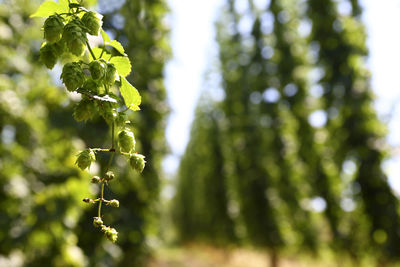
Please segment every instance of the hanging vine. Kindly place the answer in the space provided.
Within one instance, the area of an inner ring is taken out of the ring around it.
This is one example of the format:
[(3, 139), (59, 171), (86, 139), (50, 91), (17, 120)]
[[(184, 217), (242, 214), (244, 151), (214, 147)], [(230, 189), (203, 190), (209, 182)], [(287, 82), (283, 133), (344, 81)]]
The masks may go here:
[[(120, 202), (116, 199), (108, 200), (104, 199), (104, 189), (116, 176), (111, 169), (115, 153), (120, 153), (125, 156), (133, 169), (142, 172), (145, 166), (144, 156), (136, 152), (134, 134), (125, 115), (128, 110), (137, 111), (141, 102), (140, 93), (125, 79), (131, 71), (131, 63), (122, 46), (119, 42), (110, 38), (102, 28), (102, 15), (86, 9), (80, 1), (62, 0), (58, 2), (46, 0), (31, 17), (45, 17), (43, 28), (45, 41), (42, 45), (40, 51), (40, 60), (51, 70), (59, 60), (63, 64), (66, 57), (68, 62), (63, 66), (61, 78), (67, 90), (81, 95), (81, 101), (75, 105), (73, 116), (76, 121), (84, 122), (100, 115), (107, 123), (111, 131), (111, 148), (89, 148), (77, 153), (76, 165), (82, 170), (88, 169), (96, 160), (96, 154), (102, 152), (111, 153), (103, 175), (92, 177), (91, 182), (100, 186), (100, 194), (96, 199), (84, 198), (83, 201), (90, 204), (97, 204), (98, 208), (97, 216), (93, 218), (93, 225), (101, 230), (110, 241), (116, 242), (118, 235), (117, 229), (105, 225), (103, 221), (102, 209), (103, 203), (107, 206), (118, 208)], [(95, 36), (102, 36), (103, 44), (92, 47), (87, 39), (87, 34)]]

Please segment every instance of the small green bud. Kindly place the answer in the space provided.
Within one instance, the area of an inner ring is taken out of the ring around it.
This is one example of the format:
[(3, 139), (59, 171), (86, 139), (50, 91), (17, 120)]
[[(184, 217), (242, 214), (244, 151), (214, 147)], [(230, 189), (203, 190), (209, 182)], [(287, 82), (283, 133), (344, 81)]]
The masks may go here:
[(87, 99), (89, 98), (84, 98), (75, 106), (75, 110), (74, 111), (73, 116), (76, 121), (86, 121), (89, 119), (91, 119), (96, 112), (96, 105), (93, 100)]
[(55, 65), (57, 63), (58, 55), (56, 50), (54, 46), (50, 44), (47, 44), (42, 47), (41, 48), (39, 52), (40, 54), (40, 60), (45, 64), (48, 69), (52, 69)]
[(103, 222), (101, 218), (99, 217), (94, 217), (93, 222), (94, 227), (101, 227), (103, 226)]
[(98, 80), (102, 78), (103, 78), (106, 68), (106, 64), (101, 60), (95, 60), (90, 63), (89, 68), (91, 75), (94, 80)]
[(102, 25), (102, 17), (100, 14), (90, 11), (86, 13), (83, 16), (81, 20), (84, 25), (86, 28), (89, 34), (97, 36)]
[(93, 178), (92, 176), (91, 183), (95, 184), (99, 184), (101, 182), (101, 178), (97, 176), (94, 176)]
[(75, 164), (77, 164), (80, 169), (83, 170), (90, 167), (91, 164), (96, 160), (95, 153), (90, 149), (86, 150), (84, 150), (79, 153), (76, 161)]
[(81, 26), (81, 22), (77, 19), (70, 21), (64, 28), (63, 34), (63, 38), (65, 41), (71, 53), (77, 56), (81, 56), (85, 50), (86, 46), (87, 39), (86, 34), (83, 30)]
[(113, 180), (115, 176), (113, 172), (111, 171), (107, 171), (109, 172), (106, 172), (104, 179), (107, 181), (109, 181)]
[(54, 43), (59, 41), (62, 37), (63, 30), (64, 28), (64, 23), (61, 17), (56, 15), (52, 15), (45, 20), (44, 25), (44, 37), (47, 41), (49, 43)]
[(115, 64), (110, 63), (108, 64), (107, 65), (105, 75), (103, 80), (104, 80), (105, 85), (112, 86), (117, 78), (118, 78), (118, 74), (116, 69), (114, 65)]
[(75, 90), (83, 85), (85, 81), (85, 75), (79, 63), (75, 62), (71, 62), (73, 63), (68, 63), (64, 65), (61, 76), (60, 77), (63, 81), (69, 92), (70, 91), (75, 91)]
[(91, 201), (91, 199), (89, 198), (85, 198), (84, 197), (83, 202), (88, 203), (92, 202)]
[(106, 238), (114, 243), (115, 243), (118, 237), (118, 233), (115, 228), (107, 227), (107, 229), (105, 231)]
[(142, 172), (145, 166), (146, 161), (143, 159), (145, 158), (144, 156), (140, 154), (135, 153), (131, 155), (130, 160), (130, 164), (133, 169), (138, 171), (141, 172)]
[(118, 144), (122, 152), (130, 153), (131, 151), (135, 149), (135, 140), (134, 135), (132, 131), (128, 129), (124, 129), (126, 130), (122, 130), (118, 135)]
[(115, 199), (114, 199), (109, 202), (108, 203), (109, 206), (114, 207), (119, 207), (119, 201)]

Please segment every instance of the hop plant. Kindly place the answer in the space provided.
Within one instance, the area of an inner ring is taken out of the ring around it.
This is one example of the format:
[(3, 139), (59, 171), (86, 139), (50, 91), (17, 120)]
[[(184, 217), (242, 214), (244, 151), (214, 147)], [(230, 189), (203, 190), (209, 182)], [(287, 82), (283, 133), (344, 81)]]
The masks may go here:
[(117, 119), (118, 115), (117, 109), (112, 107), (111, 105), (107, 105), (108, 103), (104, 105), (101, 105), (100, 108), (100, 114), (109, 125), (113, 125), (111, 124)]
[(55, 65), (57, 62), (58, 57), (57, 52), (53, 45), (49, 44), (45, 44), (40, 50), (39, 52), (40, 54), (40, 60), (45, 64), (47, 68), (52, 69)]
[(114, 243), (115, 243), (118, 237), (118, 231), (117, 233), (116, 229), (106, 226), (103, 225), (102, 227), (102, 231), (106, 234), (105, 235), (107, 238), (108, 239)]
[(75, 55), (77, 56), (81, 56), (85, 50), (86, 46), (87, 39), (86, 34), (82, 27), (82, 24), (78, 18), (76, 18), (68, 23), (64, 28), (63, 33), (63, 38), (65, 41), (70, 52)]
[(81, 151), (78, 155), (78, 157), (75, 164), (77, 164), (80, 169), (83, 170), (90, 167), (91, 164), (96, 160), (95, 153), (90, 149), (89, 149)]
[(73, 116), (76, 121), (86, 121), (89, 119), (91, 119), (96, 112), (96, 107), (95, 102), (87, 98), (84, 98), (77, 104), (74, 111)]
[(59, 41), (62, 37), (64, 26), (63, 18), (57, 15), (52, 15), (45, 20), (44, 25), (44, 37), (47, 41), (49, 43), (54, 43)]
[(99, 184), (101, 182), (101, 178), (97, 176), (94, 176), (93, 178), (92, 176), (91, 183), (95, 184)]
[(88, 79), (86, 79), (86, 80), (82, 86), (82, 88), (83, 92), (88, 93), (95, 95), (99, 94), (101, 87), (102, 87), (101, 84), (94, 80), (90, 78)]
[(133, 132), (128, 129), (123, 129), (118, 135), (118, 143), (121, 151), (124, 152), (129, 153), (134, 150), (135, 150), (135, 140)]
[(101, 218), (99, 217), (94, 217), (93, 222), (94, 227), (101, 227), (103, 226), (103, 222)]
[(107, 171), (104, 178), (107, 182), (113, 180), (115, 176), (115, 175), (112, 171), (108, 171), (108, 173)]
[(134, 154), (130, 156), (130, 164), (133, 169), (138, 171), (141, 172), (142, 172), (145, 166), (146, 161), (143, 159), (145, 158), (144, 156), (140, 154), (134, 153)]
[(60, 78), (64, 81), (63, 82), (69, 91), (74, 91), (83, 85), (85, 81), (85, 75), (79, 63), (75, 62), (71, 62), (73, 63), (67, 63), (63, 68), (62, 73)]
[(119, 201), (115, 199), (111, 200), (108, 204), (109, 206), (114, 207), (119, 207)]
[[(110, 155), (104, 175), (91, 177), (91, 183), (99, 185), (100, 189), (99, 197), (95, 199), (83, 198), (84, 203), (98, 204), (98, 214), (93, 219), (93, 225), (101, 230), (109, 241), (116, 242), (119, 234), (115, 229), (103, 223), (101, 209), (103, 203), (112, 207), (120, 207), (117, 199), (108, 200), (104, 199), (104, 188), (115, 178), (115, 174), (110, 170), (114, 155), (118, 153), (129, 155), (129, 162), (135, 170), (142, 171), (145, 165), (144, 156), (137, 154), (131, 154), (135, 149), (135, 139), (132, 131), (126, 127), (127, 121), (124, 113), (129, 109), (134, 111), (139, 110), (139, 105), (141, 101), (140, 95), (137, 91), (125, 78), (131, 69), (130, 62), (122, 46), (118, 41), (110, 39), (105, 32), (101, 31), (104, 43), (102, 46), (96, 47), (98, 51), (103, 49), (100, 55), (92, 50), (86, 36), (87, 34), (98, 35), (102, 25), (102, 16), (98, 13), (89, 11), (81, 6), (80, 1), (71, 0), (68, 6), (57, 3), (48, 6), (47, 1), (30, 17), (40, 17), (47, 16), (43, 26), (45, 42), (40, 49), (40, 59), (50, 70), (54, 67), (58, 59), (62, 58), (71, 61), (63, 66), (62, 73), (60, 77), (68, 91), (75, 92), (81, 95), (81, 100), (75, 107), (73, 115), (76, 121), (86, 121), (97, 115), (103, 117), (111, 129), (111, 148), (91, 148), (84, 150), (77, 154), (76, 165), (82, 170), (89, 168), (96, 159), (96, 152), (108, 152)], [(101, 58), (107, 45), (116, 48), (123, 56), (119, 60), (111, 62)], [(122, 98), (112, 92), (111, 88), (119, 91)], [(123, 108), (121, 104), (124, 100), (127, 110), (118, 112)], [(120, 129), (117, 141), (114, 132)], [(120, 150), (114, 145), (119, 144)]]
[(81, 20), (85, 27), (86, 27), (87, 31), (89, 34), (97, 36), (102, 25), (102, 17), (100, 14), (90, 11), (86, 13), (85, 13), (82, 18)]
[(110, 63), (106, 65), (107, 66), (104, 78), (104, 83), (109, 86), (113, 85), (115, 81), (118, 77), (118, 73), (116, 68), (115, 68), (114, 64)]
[(89, 66), (89, 68), (91, 75), (94, 80), (100, 80), (104, 76), (106, 68), (106, 64), (105, 64), (104, 60), (100, 59), (101, 60), (96, 60), (91, 62)]

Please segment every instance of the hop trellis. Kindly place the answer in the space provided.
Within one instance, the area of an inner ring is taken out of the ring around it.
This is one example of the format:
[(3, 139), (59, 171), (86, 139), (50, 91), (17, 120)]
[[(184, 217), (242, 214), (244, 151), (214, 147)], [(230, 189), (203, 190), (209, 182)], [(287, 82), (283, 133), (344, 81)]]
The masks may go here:
[[(131, 72), (131, 64), (121, 44), (115, 40), (111, 40), (102, 29), (102, 15), (82, 7), (81, 2), (62, 0), (58, 3), (48, 0), (43, 3), (31, 17), (46, 17), (43, 28), (45, 41), (40, 50), (40, 59), (50, 70), (60, 61), (69, 58), (69, 62), (65, 63), (62, 70), (61, 78), (68, 91), (81, 94), (82, 100), (75, 106), (73, 117), (78, 121), (86, 121), (100, 115), (111, 128), (111, 148), (89, 148), (77, 153), (76, 165), (82, 170), (89, 168), (96, 159), (96, 153), (103, 152), (111, 153), (104, 175), (92, 177), (91, 182), (100, 186), (100, 196), (96, 199), (84, 198), (83, 201), (87, 203), (98, 204), (98, 214), (93, 219), (93, 225), (101, 230), (110, 241), (115, 242), (118, 237), (118, 232), (113, 228), (104, 224), (101, 211), (102, 204), (116, 208), (120, 205), (117, 199), (108, 200), (104, 199), (104, 188), (116, 175), (110, 170), (113, 159), (115, 153), (120, 153), (126, 156), (129, 163), (133, 169), (142, 172), (145, 166), (144, 156), (136, 153), (134, 135), (129, 123), (125, 118), (125, 113), (130, 109), (134, 111), (139, 110), (141, 99), (139, 92), (125, 78)], [(104, 41), (103, 45), (91, 48), (87, 38), (87, 34), (98, 36), (100, 33)], [(109, 47), (113, 47), (116, 51), (108, 51)], [(118, 135), (114, 133), (119, 130)]]

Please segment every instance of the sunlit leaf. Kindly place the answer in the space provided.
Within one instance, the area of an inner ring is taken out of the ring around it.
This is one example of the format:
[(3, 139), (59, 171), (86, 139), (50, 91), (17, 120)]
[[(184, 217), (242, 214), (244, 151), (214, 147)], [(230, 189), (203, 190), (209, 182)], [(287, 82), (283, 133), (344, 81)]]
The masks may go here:
[(131, 71), (131, 65), (130, 61), (128, 57), (116, 56), (118, 57), (113, 57), (109, 62), (114, 64), (120, 76), (126, 77)]
[[(58, 0), (59, 4), (63, 9), (64, 10), (66, 10), (63, 12), (68, 12), (69, 10), (69, 1), (67, 0)], [(74, 2), (73, 0), (72, 2)]]
[[(93, 48), (92, 49), (92, 50), (96, 58), (99, 59), (101, 54), (102, 54), (103, 49), (99, 47), (95, 47)], [(111, 55), (105, 51), (101, 57), (102, 58), (106, 60), (108, 60), (109, 59)]]
[(66, 1), (61, 1), (61, 3), (59, 3), (49, 0), (47, 0), (40, 5), (36, 12), (31, 15), (30, 17), (47, 17), (52, 15), (56, 13), (64, 13), (69, 11), (68, 5), (66, 6), (64, 5), (66, 4), (62, 3)]
[(108, 43), (105, 44), (113, 47), (120, 53), (124, 55), (125, 55), (125, 51), (123, 47), (118, 41), (114, 40)]
[(111, 41), (111, 39), (103, 29), (101, 29), (101, 35), (105, 43), (107, 43)]
[(123, 77), (121, 77), (121, 82), (120, 91), (123, 98), (125, 102), (125, 105), (134, 111), (139, 110), (140, 110), (139, 106), (141, 102), (141, 97), (137, 89), (133, 86)]

